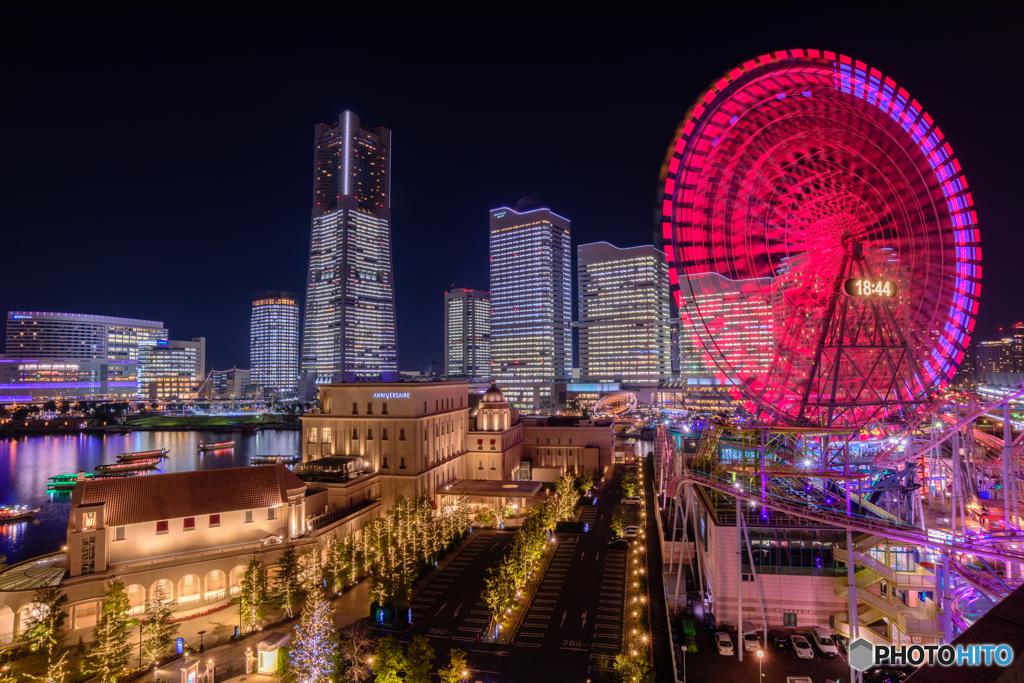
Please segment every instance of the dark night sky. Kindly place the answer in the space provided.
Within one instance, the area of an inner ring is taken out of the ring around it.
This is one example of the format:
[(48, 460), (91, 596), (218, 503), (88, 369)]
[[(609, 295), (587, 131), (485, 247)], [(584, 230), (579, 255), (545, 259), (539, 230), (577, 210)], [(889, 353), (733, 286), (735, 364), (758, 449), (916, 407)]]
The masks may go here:
[(1020, 15), (973, 13), (969, 4), (950, 16), (937, 5), (893, 18), (890, 4), (837, 14), (775, 13), (588, 18), (567, 15), (473, 18), (430, 15), (197, 15), (7, 15), (0, 30), (4, 68), (0, 168), (0, 311), (23, 309), (105, 314), (163, 320), (175, 339), (207, 336), (209, 367), (247, 366), (250, 294), (276, 288), (304, 294), (310, 224), (312, 128), (351, 108), (367, 125), (393, 128), (393, 229), (401, 367), (407, 370), (441, 357), (443, 291), (451, 285), (488, 288), (487, 211), (502, 205), (545, 205), (572, 220), (573, 244), (604, 240), (626, 247), (651, 241), (659, 167), (675, 127), (698, 92), (736, 63), (769, 50), (809, 47), (845, 52), (892, 77), (924, 105), (950, 139), (972, 186), (982, 231), (984, 273), (979, 338), (997, 336), (997, 328), (1024, 318), (1024, 263), (1020, 246), (1022, 178)]

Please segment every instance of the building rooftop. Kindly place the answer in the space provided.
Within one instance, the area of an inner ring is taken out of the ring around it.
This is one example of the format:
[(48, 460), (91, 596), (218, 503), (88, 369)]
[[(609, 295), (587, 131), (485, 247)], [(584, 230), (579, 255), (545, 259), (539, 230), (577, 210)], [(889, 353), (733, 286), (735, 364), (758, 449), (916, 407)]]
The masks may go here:
[(542, 482), (536, 481), (471, 480), (455, 480), (438, 486), (436, 492), (443, 495), (460, 495), (464, 493), (470, 496), (501, 497), (532, 497), (542, 486)]
[(77, 507), (105, 503), (105, 526), (117, 526), (250, 509), (274, 507), (285, 503), (289, 493), (305, 489), (305, 483), (281, 464), (161, 474), (97, 481), (86, 481), (81, 484), (82, 494)]

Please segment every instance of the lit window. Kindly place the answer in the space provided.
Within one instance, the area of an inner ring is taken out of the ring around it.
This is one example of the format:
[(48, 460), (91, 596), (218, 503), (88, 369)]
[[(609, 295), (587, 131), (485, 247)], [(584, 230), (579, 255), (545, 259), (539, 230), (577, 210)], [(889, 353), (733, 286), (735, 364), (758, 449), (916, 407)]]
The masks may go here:
[(183, 529), (185, 531), (195, 531), (195, 517), (190, 517), (188, 518), (184, 518)]
[(209, 527), (220, 527), (220, 514), (214, 514), (209, 516)]
[(245, 513), (245, 523), (252, 523), (253, 521), (253, 511), (248, 509)]
[(311, 427), (309, 431), (309, 435), (308, 440), (309, 443), (317, 443), (318, 441), (317, 428)]
[(165, 534), (169, 533), (169, 521), (158, 521), (156, 524), (156, 531), (157, 535)]
[(276, 508), (268, 508), (267, 518), (268, 522), (270, 520), (276, 520)]
[(84, 516), (84, 522), (83, 524), (84, 528), (88, 530), (95, 529), (96, 525), (96, 512), (87, 512)]
[(121, 541), (125, 540), (126, 536), (126, 527), (120, 526), (115, 528), (115, 541)]

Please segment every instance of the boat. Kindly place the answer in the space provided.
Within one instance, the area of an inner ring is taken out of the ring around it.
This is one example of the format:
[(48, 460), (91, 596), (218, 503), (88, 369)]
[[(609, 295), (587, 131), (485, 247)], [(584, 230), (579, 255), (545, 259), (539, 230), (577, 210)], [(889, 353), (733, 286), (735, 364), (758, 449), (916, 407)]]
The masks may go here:
[(117, 456), (120, 461), (128, 461), (152, 458), (165, 458), (169, 450), (165, 448), (163, 449), (159, 449), (146, 451), (118, 453)]
[(214, 443), (210, 444), (204, 444), (200, 443), (198, 447), (199, 451), (205, 451), (229, 449), (233, 448), (236, 442), (232, 441)]
[(0, 507), (0, 523), (28, 518), (39, 512), (41, 508), (30, 508), (25, 505), (4, 505)]
[[(78, 473), (54, 475), (48, 478), (47, 487), (47, 491), (68, 491), (73, 490), (78, 480)], [(134, 476), (141, 473), (137, 471), (101, 474), (91, 473), (84, 473), (85, 479), (89, 481), (97, 481), (124, 478)]]
[(160, 458), (149, 458), (140, 460), (124, 461), (114, 464), (108, 464), (96, 466), (97, 472), (103, 473), (154, 469), (160, 462)]
[(302, 456), (294, 454), (288, 455), (274, 455), (259, 454), (250, 456), (250, 462), (253, 464), (257, 464), (276, 463), (279, 458), (282, 463), (289, 464), (297, 463), (302, 460)]

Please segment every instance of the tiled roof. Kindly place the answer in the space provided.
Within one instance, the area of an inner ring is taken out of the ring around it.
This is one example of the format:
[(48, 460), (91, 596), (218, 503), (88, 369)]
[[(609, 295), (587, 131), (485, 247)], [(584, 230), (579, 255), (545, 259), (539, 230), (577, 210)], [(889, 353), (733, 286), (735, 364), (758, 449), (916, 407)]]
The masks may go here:
[(105, 525), (114, 526), (277, 506), (285, 502), (281, 496), (305, 488), (304, 482), (282, 465), (272, 465), (193, 471), (84, 482), (84, 490), (80, 505), (105, 503)]

